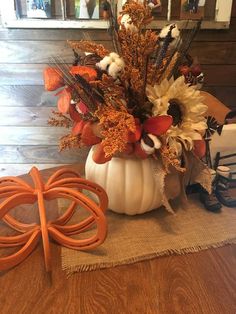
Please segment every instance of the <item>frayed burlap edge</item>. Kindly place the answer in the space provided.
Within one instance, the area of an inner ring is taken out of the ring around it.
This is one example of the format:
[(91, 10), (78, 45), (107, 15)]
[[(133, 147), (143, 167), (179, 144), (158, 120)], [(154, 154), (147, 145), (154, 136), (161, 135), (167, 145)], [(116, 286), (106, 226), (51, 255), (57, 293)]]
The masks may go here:
[(125, 265), (132, 264), (156, 258), (156, 257), (176, 255), (183, 255), (189, 253), (194, 253), (212, 248), (219, 248), (228, 245), (236, 244), (236, 238), (231, 239), (227, 239), (219, 242), (191, 247), (184, 248), (178, 249), (168, 249), (158, 252), (156, 252), (145, 255), (138, 256), (114, 262), (109, 262), (93, 264), (89, 265), (83, 264), (75, 266), (70, 266), (66, 265), (64, 261), (66, 256), (63, 252), (63, 248), (61, 251), (62, 265), (62, 270), (65, 271), (68, 277), (77, 272), (85, 272), (92, 271), (120, 266)]

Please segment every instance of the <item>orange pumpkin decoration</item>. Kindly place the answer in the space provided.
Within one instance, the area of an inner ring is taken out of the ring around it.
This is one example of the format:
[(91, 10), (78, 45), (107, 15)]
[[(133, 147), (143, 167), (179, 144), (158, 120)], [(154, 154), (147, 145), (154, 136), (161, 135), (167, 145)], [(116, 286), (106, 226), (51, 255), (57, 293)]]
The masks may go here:
[(44, 85), (46, 90), (49, 91), (53, 91), (65, 85), (64, 84), (63, 76), (60, 71), (50, 67), (46, 67), (48, 68), (45, 68), (43, 73), (44, 79)]
[[(19, 264), (32, 252), (41, 238), (42, 238), (46, 271), (51, 271), (51, 257), (49, 237), (61, 245), (70, 248), (77, 250), (90, 250), (100, 245), (105, 240), (107, 231), (107, 225), (104, 213), (108, 205), (108, 200), (106, 192), (98, 185), (82, 178), (74, 171), (67, 168), (63, 168), (55, 172), (48, 180), (46, 184), (43, 183), (39, 170), (34, 167), (29, 171), (34, 183), (33, 188), (21, 179), (16, 177), (4, 177), (0, 179), (0, 198), (4, 199), (0, 205), (0, 218), (12, 228), (20, 232), (20, 235), (12, 236), (0, 236), (0, 247), (12, 247), (23, 246), (19, 251), (8, 256), (0, 258), (0, 271), (6, 270)], [(19, 222), (8, 213), (11, 209), (21, 204), (32, 204), (38, 202), (38, 207), (40, 220), (40, 224), (33, 223), (29, 224)], [(60, 217), (53, 221), (47, 221), (46, 216), (45, 200), (49, 201), (58, 198), (64, 198), (72, 201), (70, 205), (67, 209)], [(79, 223), (65, 226), (74, 214), (77, 204), (81, 206), (88, 211), (91, 215)], [(77, 240), (70, 237), (70, 235), (75, 235), (90, 229), (94, 224), (97, 224), (97, 233), (90, 238)], [(98, 204), (83, 194), (81, 190), (89, 190), (98, 197)]]

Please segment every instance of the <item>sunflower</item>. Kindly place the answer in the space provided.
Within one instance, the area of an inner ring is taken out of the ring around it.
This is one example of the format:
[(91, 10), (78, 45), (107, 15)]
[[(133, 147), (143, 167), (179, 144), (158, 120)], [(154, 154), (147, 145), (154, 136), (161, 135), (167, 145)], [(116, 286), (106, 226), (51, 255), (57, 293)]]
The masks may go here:
[(208, 107), (202, 103), (203, 99), (199, 92), (189, 85), (185, 84), (185, 78), (182, 76), (176, 80), (172, 79), (168, 81), (167, 79), (163, 80), (161, 84), (153, 86), (149, 85), (147, 87), (146, 93), (149, 100), (153, 105), (152, 112), (153, 116), (162, 115), (171, 115), (173, 119), (173, 123), (166, 134), (167, 143), (173, 148), (175, 149), (177, 155), (180, 155), (182, 151), (182, 143), (187, 151), (193, 148), (195, 140), (201, 140), (204, 133), (207, 127), (205, 116)]

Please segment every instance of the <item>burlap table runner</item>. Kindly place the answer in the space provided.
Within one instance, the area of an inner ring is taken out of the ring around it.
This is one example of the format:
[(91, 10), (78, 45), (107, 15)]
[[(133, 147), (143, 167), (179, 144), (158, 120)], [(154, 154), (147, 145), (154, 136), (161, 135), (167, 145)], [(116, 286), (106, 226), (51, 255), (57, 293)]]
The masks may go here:
[[(109, 211), (107, 212), (108, 226), (108, 235), (106, 240), (103, 245), (92, 251), (86, 252), (76, 251), (65, 248), (62, 248), (62, 267), (68, 274), (79, 271), (86, 271), (111, 267), (118, 265), (128, 264), (153, 258), (159, 256), (173, 254), (183, 254), (202, 250), (213, 247), (219, 247), (228, 244), (236, 243), (236, 208), (223, 208), (221, 214), (215, 214), (205, 210), (198, 200), (197, 195), (192, 195), (188, 203), (184, 205), (177, 202), (173, 205), (177, 214), (173, 215), (162, 208), (153, 211), (142, 215), (134, 216), (129, 216), (116, 214)], [(61, 202), (59, 204), (60, 210), (66, 205)]]

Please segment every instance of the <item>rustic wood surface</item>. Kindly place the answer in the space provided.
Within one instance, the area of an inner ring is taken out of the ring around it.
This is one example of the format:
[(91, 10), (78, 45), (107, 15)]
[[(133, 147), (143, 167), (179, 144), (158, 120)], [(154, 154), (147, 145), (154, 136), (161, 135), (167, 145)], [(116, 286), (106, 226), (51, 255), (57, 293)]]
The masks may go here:
[[(66, 130), (46, 126), (51, 109), (56, 108), (57, 97), (54, 96), (55, 92), (44, 92), (42, 73), (52, 55), (59, 54), (69, 63), (72, 59), (73, 55), (66, 42), (67, 39), (89, 39), (104, 43), (107, 47), (111, 47), (110, 37), (106, 30), (102, 30), (50, 29), (46, 30), (36, 29), (6, 29), (0, 28), (0, 130), (1, 134), (0, 141), (0, 175), (27, 173), (32, 164), (38, 164), (40, 168), (49, 167), (56, 164), (63, 164), (85, 160), (87, 151), (79, 152), (70, 151), (59, 153), (57, 147), (58, 139)], [(235, 12), (236, 2), (235, 0), (230, 30), (201, 30), (191, 48), (191, 53), (198, 56), (198, 60), (202, 63), (206, 78), (205, 90), (213, 94), (232, 109), (236, 109), (236, 16)], [(174, 1), (173, 12), (178, 12), (180, 1)], [(168, 1), (163, 2), (164, 7)]]
[[(141, 313), (154, 314), (191, 314), (234, 314), (236, 310), (236, 274), (235, 270), (236, 264), (236, 245), (230, 245), (223, 247), (180, 256), (175, 255), (157, 258), (139, 263), (102, 270), (74, 274), (68, 278), (61, 268), (60, 247), (53, 243), (51, 245), (53, 260), (53, 270), (51, 274), (45, 274), (42, 245), (41, 245), (20, 265), (6, 272), (0, 273), (0, 285), (1, 291), (0, 295), (1, 313), (6, 314), (38, 314), (42, 313), (69, 314), (95, 314), (99, 313), (110, 314), (126, 313), (131, 314)], [(34, 220), (38, 221), (38, 216), (34, 210), (21, 207), (14, 212), (17, 218), (26, 216), (28, 223)], [(50, 203), (47, 208), (50, 213), (55, 209), (55, 203)], [(45, 178), (52, 173), (53, 169), (42, 171)], [(7, 230), (1, 222), (0, 224), (1, 234)], [(80, 166), (76, 165), (77, 169), (81, 170)]]

